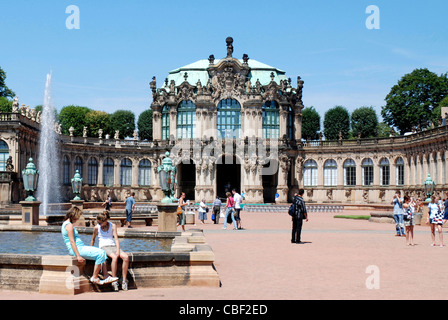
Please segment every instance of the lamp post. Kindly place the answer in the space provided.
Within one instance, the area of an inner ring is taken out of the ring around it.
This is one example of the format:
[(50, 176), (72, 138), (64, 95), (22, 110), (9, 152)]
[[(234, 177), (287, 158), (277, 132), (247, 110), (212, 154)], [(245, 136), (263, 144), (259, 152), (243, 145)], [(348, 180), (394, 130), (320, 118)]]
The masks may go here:
[(34, 193), (37, 189), (38, 184), (39, 172), (36, 167), (31, 157), (26, 167), (22, 172), (24, 188), (26, 192), (28, 197), (24, 201), (20, 202), (22, 209), (22, 224), (31, 225), (39, 225), (39, 208), (41, 203), (34, 197)]
[(72, 200), (79, 201), (81, 200), (80, 196), (81, 192), (83, 179), (79, 173), (79, 170), (76, 170), (74, 177), (71, 180), (72, 188), (74, 195), (75, 193), (75, 198)]
[(433, 195), (435, 187), (435, 184), (431, 177), (429, 173), (428, 176), (424, 183), (424, 190), (425, 194), (427, 197), (426, 202), (431, 202), (431, 196)]

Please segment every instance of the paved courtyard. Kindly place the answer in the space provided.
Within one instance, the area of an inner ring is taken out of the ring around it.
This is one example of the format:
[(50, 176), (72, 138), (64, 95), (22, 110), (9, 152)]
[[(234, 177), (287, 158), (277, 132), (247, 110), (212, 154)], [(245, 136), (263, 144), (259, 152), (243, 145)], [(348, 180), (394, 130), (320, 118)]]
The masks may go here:
[[(364, 220), (335, 219), (332, 213), (311, 213), (309, 222), (304, 224), (302, 238), (303, 244), (290, 244), (291, 221), (287, 213), (242, 213), (244, 230), (222, 230), (222, 224), (214, 225), (210, 220), (204, 225), (199, 222), (196, 226), (187, 226), (187, 229), (200, 228), (204, 230), (207, 241), (211, 246), (216, 256), (215, 266), (222, 283), (221, 288), (179, 288), (141, 289), (115, 293), (90, 293), (72, 297), (0, 291), (0, 299), (78, 299), (187, 300), (286, 300), (367, 299), (371, 300), (390, 299), (446, 299), (448, 295), (446, 288), (448, 281), (448, 274), (445, 269), (448, 264), (448, 247), (431, 247), (429, 227), (415, 226), (415, 247), (406, 246), (405, 239), (395, 237), (395, 226), (391, 224), (372, 223)], [(354, 212), (350, 211), (346, 214), (368, 214), (368, 212)], [(445, 233), (447, 244), (448, 237)]]

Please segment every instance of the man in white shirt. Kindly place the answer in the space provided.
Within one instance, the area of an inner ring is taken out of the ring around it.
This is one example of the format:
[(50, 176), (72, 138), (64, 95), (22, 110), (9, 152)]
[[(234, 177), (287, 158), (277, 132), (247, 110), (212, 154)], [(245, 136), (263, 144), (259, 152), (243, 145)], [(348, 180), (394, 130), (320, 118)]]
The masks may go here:
[(240, 229), (242, 229), (241, 222), (240, 214), (241, 208), (241, 204), (243, 200), (241, 195), (237, 193), (235, 189), (232, 190), (235, 206), (234, 204), (235, 214), (235, 220), (237, 224), (237, 228)]

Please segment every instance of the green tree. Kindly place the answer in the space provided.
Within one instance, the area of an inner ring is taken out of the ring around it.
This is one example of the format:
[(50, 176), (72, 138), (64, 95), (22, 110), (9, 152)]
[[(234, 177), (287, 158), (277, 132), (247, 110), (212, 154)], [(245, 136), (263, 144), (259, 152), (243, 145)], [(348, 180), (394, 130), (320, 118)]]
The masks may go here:
[(326, 112), (324, 118), (324, 135), (327, 140), (335, 140), (339, 139), (339, 133), (342, 133), (342, 138), (346, 140), (349, 136), (350, 128), (350, 117), (349, 113), (345, 107), (341, 106), (335, 106)]
[(0, 97), (0, 112), (8, 113), (12, 112), (12, 106), (13, 102), (5, 97)]
[(319, 137), (319, 132), (321, 129), (321, 123), (320, 125), (321, 118), (318, 112), (312, 106), (303, 109), (302, 114), (302, 138), (306, 140), (317, 140)]
[(386, 106), (382, 107), (381, 115), (386, 123), (397, 128), (401, 134), (411, 131), (414, 127), (419, 126), (422, 128), (428, 127), (431, 121), (435, 121), (439, 117), (434, 111), (438, 106), (441, 101), (446, 95), (448, 91), (448, 78), (446, 73), (439, 76), (426, 69), (416, 69), (413, 72), (402, 77), (398, 84), (394, 86), (386, 97)]
[(72, 106), (66, 106), (62, 108), (59, 117), (59, 121), (61, 125), (63, 135), (69, 135), (69, 128), (72, 127), (74, 128), (74, 136), (83, 136), (83, 129), (86, 125), (86, 114), (92, 110), (87, 107), (76, 106), (70, 105)]
[(378, 118), (375, 109), (372, 107), (368, 107), (364, 106), (356, 109), (352, 112), (351, 117), (351, 122), (352, 134), (354, 138), (357, 138), (360, 133), (361, 138), (368, 138), (377, 136)]
[(99, 135), (99, 131), (101, 128), (104, 132), (109, 133), (112, 131), (111, 128), (111, 123), (110, 116), (107, 112), (91, 110), (86, 114), (85, 119), (88, 135), (90, 137), (98, 137)]
[(119, 110), (115, 112), (110, 116), (111, 124), (111, 128), (113, 132), (112, 137), (116, 130), (119, 130), (119, 135), (120, 139), (124, 139), (124, 138), (133, 136), (133, 133), (135, 129), (135, 116), (133, 112), (125, 110)]
[(141, 113), (138, 119), (137, 125), (138, 127), (139, 132), (139, 136), (141, 140), (147, 140), (151, 141), (153, 138), (153, 112), (150, 108)]
[(5, 82), (6, 78), (6, 74), (2, 68), (0, 66), (0, 97), (10, 98), (14, 98), (15, 97), (15, 93), (7, 87)]

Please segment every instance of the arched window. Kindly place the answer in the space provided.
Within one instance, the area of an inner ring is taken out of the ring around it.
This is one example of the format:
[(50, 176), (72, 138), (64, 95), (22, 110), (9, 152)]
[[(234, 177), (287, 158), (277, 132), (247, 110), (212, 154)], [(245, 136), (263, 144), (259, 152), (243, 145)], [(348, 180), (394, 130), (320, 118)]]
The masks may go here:
[(196, 138), (196, 108), (195, 104), (191, 101), (182, 101), (178, 107), (177, 116), (177, 139), (192, 139)]
[(267, 101), (262, 108), (263, 112), (262, 116), (263, 134), (263, 138), (268, 139), (276, 139), (280, 138), (280, 115), (279, 111), (280, 111), (278, 103), (275, 101)]
[(288, 110), (287, 129), (287, 135), (290, 140), (294, 140), (295, 139), (294, 128), (294, 112), (292, 108), (290, 106)]
[(170, 107), (168, 106), (164, 106), (162, 110), (162, 119), (161, 117), (162, 123), (162, 127), (161, 125), (162, 131), (162, 140), (169, 140), (170, 136)]
[(74, 164), (75, 173), (76, 171), (77, 169), (82, 178), (83, 176), (83, 160), (78, 156), (76, 156)]
[(65, 185), (70, 185), (71, 181), (70, 174), (71, 169), (71, 165), (69, 157), (66, 154), (63, 159), (63, 166), (62, 179), (62, 183)]
[(316, 161), (312, 160), (309, 160), (305, 162), (304, 167), (304, 186), (308, 187), (313, 186), (317, 186), (317, 171), (318, 167)]
[(344, 186), (355, 186), (356, 184), (356, 165), (355, 161), (351, 159), (347, 159), (344, 163), (343, 168), (344, 166)]
[(88, 162), (88, 183), (90, 186), (94, 186), (97, 185), (98, 177), (98, 163), (96, 159), (97, 158), (91, 157)]
[(381, 186), (389, 186), (390, 182), (390, 164), (388, 159), (384, 158), (380, 160), (380, 172), (381, 182)]
[(121, 161), (120, 170), (120, 184), (123, 186), (131, 186), (132, 182), (132, 163), (130, 159), (129, 159), (126, 158)]
[(114, 163), (113, 159), (109, 158), (107, 158), (104, 160), (103, 167), (103, 181), (105, 186), (110, 187), (114, 185)]
[(9, 148), (6, 142), (2, 140), (0, 140), (0, 171), (6, 171), (7, 159), (8, 161), (9, 155)]
[(404, 161), (401, 157), (396, 160), (396, 185), (402, 186), (403, 184), (404, 186)]
[(327, 186), (337, 186), (337, 165), (336, 161), (331, 159), (332, 160), (327, 160), (324, 165), (324, 185)]
[(219, 102), (217, 110), (217, 124), (218, 138), (220, 137), (224, 139), (227, 138), (241, 138), (241, 106), (239, 102), (233, 99), (226, 99)]
[(151, 184), (151, 163), (149, 160), (145, 159), (143, 160), (141, 160), (139, 164), (139, 186), (150, 186)]
[(364, 159), (362, 163), (362, 176), (363, 184), (364, 186), (368, 186), (373, 185), (374, 177), (374, 165), (372, 160), (368, 158), (369, 159)]

